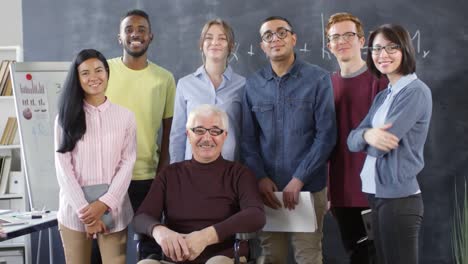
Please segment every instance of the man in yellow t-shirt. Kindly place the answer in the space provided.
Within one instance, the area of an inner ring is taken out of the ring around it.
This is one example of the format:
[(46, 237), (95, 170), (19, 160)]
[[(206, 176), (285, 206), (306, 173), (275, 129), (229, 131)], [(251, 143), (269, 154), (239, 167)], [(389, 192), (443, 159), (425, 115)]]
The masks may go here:
[[(152, 180), (158, 171), (169, 162), (168, 146), (169, 136), (173, 113), (175, 89), (175, 82), (172, 74), (163, 68), (147, 60), (147, 49), (153, 38), (148, 17), (144, 11), (138, 10), (132, 10), (125, 16), (120, 25), (119, 43), (123, 46), (123, 56), (115, 58), (109, 60), (110, 76), (108, 88), (106, 94), (110, 101), (132, 110), (135, 114), (137, 121), (137, 159), (135, 164), (133, 176), (129, 191), (131, 200), (132, 185), (136, 182), (145, 181), (149, 190)], [(157, 145), (158, 132), (162, 121), (163, 126), (161, 147)], [(135, 211), (141, 202), (131, 201)]]
[[(110, 74), (108, 87), (106, 94), (110, 101), (127, 108), (134, 112), (137, 123), (137, 159), (134, 167), (133, 176), (128, 192), (134, 211), (136, 211), (144, 199), (151, 186), (152, 181), (156, 175), (165, 165), (169, 164), (169, 137), (173, 113), (175, 90), (175, 81), (171, 72), (147, 60), (147, 50), (153, 38), (149, 16), (143, 10), (130, 10), (121, 20), (118, 38), (119, 43), (123, 48), (123, 56), (115, 58), (109, 60)], [(157, 144), (161, 122), (162, 124), (161, 146)]]

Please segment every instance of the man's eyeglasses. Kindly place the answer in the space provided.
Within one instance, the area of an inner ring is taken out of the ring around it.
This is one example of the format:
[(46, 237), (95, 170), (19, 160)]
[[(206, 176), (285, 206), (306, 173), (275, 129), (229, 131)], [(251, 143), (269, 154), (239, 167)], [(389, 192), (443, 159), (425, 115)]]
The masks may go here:
[(206, 135), (204, 134), (208, 131), (211, 136), (217, 136), (223, 133), (224, 131), (223, 129), (217, 128), (209, 128), (199, 127), (195, 127), (190, 129), (192, 131), (196, 134), (199, 135)]
[(338, 43), (340, 38), (344, 39), (343, 40), (343, 41), (348, 42), (355, 36), (358, 34), (354, 32), (347, 32), (340, 35), (341, 34), (335, 34), (328, 36), (328, 41), (332, 43)]
[(390, 44), (392, 45), (382, 46), (375, 46), (369, 47), (369, 51), (374, 55), (380, 55), (384, 48), (387, 54), (393, 54), (399, 50), (400, 49), (400, 45), (394, 44)]
[(271, 43), (273, 40), (275, 35), (280, 39), (284, 39), (287, 37), (288, 33), (288, 32), (292, 34), (294, 33), (293, 31), (286, 28), (279, 28), (276, 32), (268, 31), (264, 33), (261, 37), (263, 41), (267, 43)]

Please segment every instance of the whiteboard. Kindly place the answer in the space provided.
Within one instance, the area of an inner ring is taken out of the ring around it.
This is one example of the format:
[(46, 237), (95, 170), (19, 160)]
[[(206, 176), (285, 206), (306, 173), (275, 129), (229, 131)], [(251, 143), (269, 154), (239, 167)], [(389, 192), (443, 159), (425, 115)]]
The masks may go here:
[(26, 176), (27, 190), (30, 201), (30, 206), (35, 209), (41, 209), (45, 206), (48, 210), (58, 210), (59, 198), (59, 188), (56, 177), (54, 159), (54, 122), (57, 111), (57, 104), (59, 95), (67, 74), (70, 64), (69, 62), (19, 62), (11, 64), (11, 75), (13, 83), (13, 90), (20, 134), (20, 139), (22, 147), (23, 166), (23, 170)]

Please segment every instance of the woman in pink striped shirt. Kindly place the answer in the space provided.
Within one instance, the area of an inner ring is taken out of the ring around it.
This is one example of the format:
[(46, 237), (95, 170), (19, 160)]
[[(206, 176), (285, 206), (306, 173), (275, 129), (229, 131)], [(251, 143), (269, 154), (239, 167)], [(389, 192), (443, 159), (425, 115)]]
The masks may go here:
[[(71, 65), (59, 102), (59, 113), (55, 123), (55, 141), (56, 149), (55, 160), (57, 176), (60, 189), (60, 201), (58, 215), (59, 227), (67, 263), (90, 263), (91, 253), (92, 237), (97, 238), (102, 258), (104, 263), (126, 263), (127, 226), (133, 217), (133, 213), (127, 193), (136, 156), (136, 121), (133, 113), (126, 109), (111, 103), (105, 96), (109, 75), (109, 68), (105, 57), (97, 50), (87, 49), (78, 53)], [(104, 184), (104, 194), (94, 201), (85, 198), (85, 190)], [(104, 214), (110, 214), (112, 226), (107, 226), (103, 219)]]

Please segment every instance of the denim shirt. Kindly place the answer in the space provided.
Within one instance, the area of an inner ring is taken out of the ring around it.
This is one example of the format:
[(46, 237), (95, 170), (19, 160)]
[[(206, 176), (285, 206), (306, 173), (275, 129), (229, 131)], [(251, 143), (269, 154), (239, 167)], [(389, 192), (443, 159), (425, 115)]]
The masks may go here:
[(222, 150), (222, 155), (225, 159), (233, 161), (239, 159), (239, 139), (240, 135), (242, 98), (244, 92), (245, 78), (235, 73), (229, 65), (223, 74), (223, 81), (216, 90), (204, 68), (204, 66), (200, 66), (195, 72), (184, 77), (179, 80), (177, 85), (174, 108), (174, 113), (170, 137), (170, 143), (169, 150), (171, 163), (192, 159), (191, 146), (187, 138), (186, 131), (186, 124), (189, 113), (196, 107), (202, 104), (210, 104), (215, 105), (223, 110), (227, 113), (229, 121), (228, 135)]
[(258, 179), (268, 177), (275, 182), (279, 190), (283, 190), (290, 180), (294, 177), (300, 180), (304, 183), (303, 191), (317, 192), (326, 186), (327, 167), (326, 163), (336, 141), (336, 124), (334, 106), (333, 92), (329, 73), (317, 66), (309, 64), (297, 58), (294, 63), (286, 74), (279, 78), (269, 65), (247, 78), (243, 105), (241, 149), (241, 157), (247, 166), (254, 171)]

